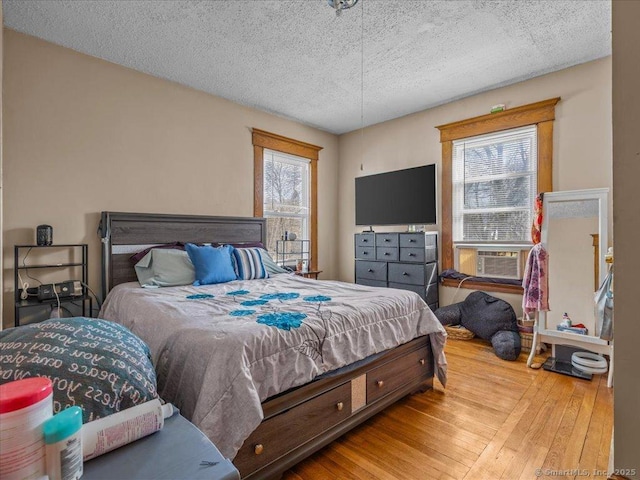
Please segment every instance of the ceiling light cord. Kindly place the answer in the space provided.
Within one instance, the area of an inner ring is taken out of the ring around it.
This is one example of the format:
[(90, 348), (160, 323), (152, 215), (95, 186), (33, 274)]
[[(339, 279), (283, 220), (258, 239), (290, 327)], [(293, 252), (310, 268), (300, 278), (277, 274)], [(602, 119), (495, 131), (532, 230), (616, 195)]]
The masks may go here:
[(361, 3), (361, 100), (361, 110), (360, 114), (361, 126), (361, 170), (363, 169), (364, 155), (364, 0)]

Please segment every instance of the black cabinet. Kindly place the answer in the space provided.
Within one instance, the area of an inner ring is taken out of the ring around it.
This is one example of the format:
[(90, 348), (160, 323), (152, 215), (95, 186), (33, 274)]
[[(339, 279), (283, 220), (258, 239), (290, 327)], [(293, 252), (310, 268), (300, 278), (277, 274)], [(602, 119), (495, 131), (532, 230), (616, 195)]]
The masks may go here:
[[(15, 326), (20, 326), (21, 318), (28, 315), (38, 320), (49, 318), (52, 309), (57, 308), (58, 302), (66, 317), (70, 311), (73, 315), (92, 316), (92, 299), (87, 288), (88, 280), (88, 244), (60, 244), (46, 246), (34, 245), (15, 245), (14, 253)], [(33, 272), (55, 272), (55, 275), (39, 275)], [(24, 283), (28, 283), (29, 288), (24, 291)], [(46, 280), (41, 279), (46, 276)]]
[(419, 294), (433, 311), (438, 308), (439, 299), (438, 295), (437, 232), (408, 232), (406, 233), (363, 233), (355, 235), (355, 283), (364, 285), (395, 288), (410, 290)]

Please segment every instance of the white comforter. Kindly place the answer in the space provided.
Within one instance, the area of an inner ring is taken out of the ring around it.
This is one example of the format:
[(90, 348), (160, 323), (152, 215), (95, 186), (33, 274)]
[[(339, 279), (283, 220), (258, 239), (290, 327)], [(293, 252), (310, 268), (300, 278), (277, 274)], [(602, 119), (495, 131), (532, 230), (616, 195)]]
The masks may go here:
[(110, 292), (101, 311), (101, 318), (115, 321), (129, 328), (150, 346), (158, 377), (158, 391), (163, 399), (173, 403), (218, 446), (223, 455), (233, 459), (246, 437), (260, 424), (263, 417), (261, 402), (273, 395), (306, 383), (321, 374), (407, 342), (418, 336), (429, 334), (434, 353), (436, 372), (441, 383), (446, 382), (446, 362), (443, 349), (446, 334), (442, 326), (421, 298), (411, 291), (370, 287), (334, 281), (316, 281), (282, 273), (266, 280), (235, 281), (211, 286), (192, 286), (144, 289), (136, 283), (120, 284)]

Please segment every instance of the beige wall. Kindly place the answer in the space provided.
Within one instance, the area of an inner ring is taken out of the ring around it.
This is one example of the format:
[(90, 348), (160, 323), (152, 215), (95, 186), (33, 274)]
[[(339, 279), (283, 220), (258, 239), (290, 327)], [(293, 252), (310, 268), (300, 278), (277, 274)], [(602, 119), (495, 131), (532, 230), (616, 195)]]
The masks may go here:
[(635, 469), (635, 475), (622, 472), (630, 478), (640, 479), (640, 412), (640, 377), (638, 370), (640, 363), (640, 320), (638, 316), (638, 292), (637, 281), (640, 264), (637, 244), (640, 237), (640, 217), (637, 203), (640, 174), (640, 109), (640, 65), (637, 47), (640, 43), (640, 32), (637, 25), (640, 20), (640, 3), (616, 0), (613, 5), (613, 156), (615, 266), (615, 340), (614, 403), (615, 431), (614, 466), (618, 469)]
[[(354, 226), (354, 177), (437, 162), (440, 169), (441, 149), (439, 133), (435, 126), (487, 113), (492, 105), (504, 102), (509, 108), (559, 96), (563, 98), (556, 107), (556, 119), (554, 129), (554, 154), (553, 177), (554, 190), (568, 190), (612, 186), (611, 108), (611, 58), (608, 57), (513, 85), (470, 97), (435, 108), (383, 123), (341, 136), (339, 140), (339, 198), (341, 206), (339, 220), (339, 279), (352, 281), (353, 277), (353, 233), (359, 230)], [(441, 304), (450, 304), (454, 299), (455, 289), (440, 287)], [(521, 297), (517, 295), (495, 294), (511, 303), (521, 313)], [(460, 289), (454, 301), (461, 301), (471, 290)], [(380, 227), (380, 231), (392, 229)]]
[(90, 285), (99, 292), (100, 245), (96, 232), (100, 210), (244, 216), (253, 216), (253, 153), (250, 130), (255, 127), (324, 147), (319, 159), (319, 265), (326, 278), (332, 278), (336, 268), (335, 240), (337, 208), (338, 141), (336, 136), (116, 65), (10, 30), (5, 30), (5, 51), (4, 112), (5, 116), (4, 269), (4, 325), (13, 325), (13, 244), (35, 242), (34, 227), (45, 222), (53, 226), (55, 243), (90, 243)]

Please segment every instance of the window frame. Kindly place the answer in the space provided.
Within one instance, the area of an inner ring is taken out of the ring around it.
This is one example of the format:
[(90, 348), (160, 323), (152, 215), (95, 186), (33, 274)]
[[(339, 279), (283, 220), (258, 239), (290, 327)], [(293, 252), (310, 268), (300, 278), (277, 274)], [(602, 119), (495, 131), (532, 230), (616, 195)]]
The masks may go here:
[(323, 147), (318, 146), (279, 135), (259, 129), (252, 128), (252, 142), (254, 150), (254, 217), (264, 217), (263, 207), (264, 199), (264, 148), (304, 158), (310, 160), (309, 169), (309, 199), (310, 203), (309, 207), (310, 253), (310, 270), (317, 271), (317, 254), (318, 250), (317, 239), (317, 219), (318, 215), (317, 194), (317, 165), (319, 157), (319, 152)]
[[(497, 113), (483, 115), (434, 127), (440, 131), (440, 139), (442, 151), (441, 178), (442, 191), (441, 260), (442, 270), (454, 268), (454, 247), (452, 227), (453, 223), (452, 200), (453, 188), (452, 181), (453, 141), (530, 125), (536, 125), (537, 131), (538, 174), (537, 183), (537, 193), (552, 191), (553, 125), (555, 118), (555, 106), (561, 98), (558, 97), (510, 109)], [(460, 286), (464, 288), (509, 293), (523, 293), (522, 287), (515, 285), (506, 285), (477, 281), (466, 281)], [(457, 287), (459, 282), (452, 279), (444, 279), (443, 285)]]

